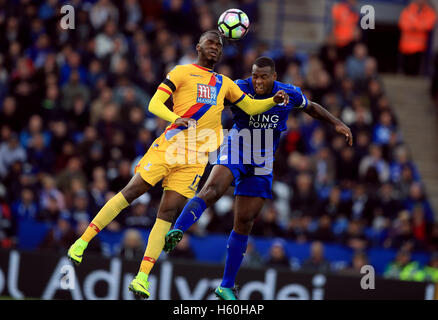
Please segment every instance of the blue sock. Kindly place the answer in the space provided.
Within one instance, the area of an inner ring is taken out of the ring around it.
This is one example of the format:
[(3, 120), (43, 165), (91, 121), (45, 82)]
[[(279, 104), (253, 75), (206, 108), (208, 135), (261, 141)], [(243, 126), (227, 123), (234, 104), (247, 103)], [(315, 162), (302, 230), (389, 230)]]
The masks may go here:
[(200, 217), (206, 208), (207, 207), (205, 202), (202, 198), (194, 197), (184, 207), (182, 212), (177, 219), (174, 226), (174, 229), (179, 229), (184, 232), (192, 226)]
[(225, 264), (225, 268), (222, 282), (220, 287), (233, 288), (236, 276), (241, 264), (247, 247), (248, 237), (247, 235), (242, 235), (237, 233), (233, 230), (230, 235), (228, 239), (227, 246), (227, 255)]

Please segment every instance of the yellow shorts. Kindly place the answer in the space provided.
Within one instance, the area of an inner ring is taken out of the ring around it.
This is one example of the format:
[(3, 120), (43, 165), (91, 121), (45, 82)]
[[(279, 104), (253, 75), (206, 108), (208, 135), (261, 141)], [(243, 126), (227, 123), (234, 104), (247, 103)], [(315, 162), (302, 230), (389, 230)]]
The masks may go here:
[(166, 160), (165, 152), (151, 146), (144, 156), (140, 160), (135, 169), (135, 173), (139, 172), (142, 178), (148, 183), (153, 186), (164, 178), (162, 185), (165, 190), (172, 190), (188, 198), (194, 197), (200, 181), (205, 169), (206, 165), (205, 163), (196, 163), (192, 164), (182, 163), (176, 163), (172, 164), (167, 161)]

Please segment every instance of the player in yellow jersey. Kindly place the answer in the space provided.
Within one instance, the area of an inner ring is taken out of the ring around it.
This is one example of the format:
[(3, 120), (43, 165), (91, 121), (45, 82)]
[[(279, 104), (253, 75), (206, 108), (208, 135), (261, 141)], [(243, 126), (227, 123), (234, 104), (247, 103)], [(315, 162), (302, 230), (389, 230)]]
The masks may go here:
[[(171, 123), (161, 136), (157, 138), (136, 167), (135, 174), (128, 184), (117, 194), (106, 203), (94, 218), (85, 232), (68, 250), (68, 257), (78, 265), (82, 260), (83, 254), (90, 240), (95, 236), (125, 208), (134, 200), (146, 192), (158, 182), (162, 180), (163, 192), (155, 223), (149, 235), (146, 251), (138, 273), (128, 288), (139, 296), (146, 298), (150, 297), (147, 278), (163, 248), (166, 234), (175, 218), (176, 214), (182, 210), (188, 198), (192, 198), (195, 194), (197, 186), (206, 166), (208, 152), (216, 150), (222, 142), (221, 114), (224, 106), (224, 99), (229, 100), (247, 113), (252, 115), (264, 112), (277, 104), (288, 103), (289, 96), (283, 91), (279, 91), (272, 99), (255, 100), (245, 95), (237, 85), (229, 78), (213, 71), (213, 67), (221, 59), (223, 42), (220, 34), (216, 31), (208, 31), (202, 34), (196, 47), (198, 58), (196, 64), (180, 65), (171, 70), (164, 81), (160, 84), (149, 105), (149, 111)], [(164, 104), (172, 95), (174, 106), (172, 112)]]

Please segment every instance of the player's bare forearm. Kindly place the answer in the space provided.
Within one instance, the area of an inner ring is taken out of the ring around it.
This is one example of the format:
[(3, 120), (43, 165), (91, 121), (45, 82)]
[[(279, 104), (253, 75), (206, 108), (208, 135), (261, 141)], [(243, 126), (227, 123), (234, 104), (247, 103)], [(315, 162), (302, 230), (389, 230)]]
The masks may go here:
[(307, 114), (316, 119), (330, 124), (334, 127), (335, 131), (345, 136), (347, 143), (351, 146), (353, 142), (353, 139), (351, 131), (347, 125), (346, 125), (339, 119), (333, 115), (327, 110), (320, 105), (314, 102), (309, 101), (308, 107), (304, 110)]
[(312, 117), (316, 119), (321, 121), (326, 122), (334, 126), (339, 122), (341, 121), (327, 110), (315, 102), (309, 101), (309, 103), (307, 107), (304, 111), (305, 112)]

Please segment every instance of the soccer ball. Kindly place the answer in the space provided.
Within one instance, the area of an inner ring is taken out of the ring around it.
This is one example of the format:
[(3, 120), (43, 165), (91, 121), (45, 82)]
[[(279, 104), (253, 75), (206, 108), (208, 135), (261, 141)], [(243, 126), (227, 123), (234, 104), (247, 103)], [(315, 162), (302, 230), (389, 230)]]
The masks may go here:
[(247, 15), (242, 10), (238, 9), (229, 9), (222, 13), (218, 21), (218, 28), (222, 35), (227, 38), (235, 40), (243, 38), (247, 33), (249, 29), (249, 19)]

